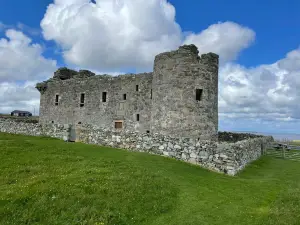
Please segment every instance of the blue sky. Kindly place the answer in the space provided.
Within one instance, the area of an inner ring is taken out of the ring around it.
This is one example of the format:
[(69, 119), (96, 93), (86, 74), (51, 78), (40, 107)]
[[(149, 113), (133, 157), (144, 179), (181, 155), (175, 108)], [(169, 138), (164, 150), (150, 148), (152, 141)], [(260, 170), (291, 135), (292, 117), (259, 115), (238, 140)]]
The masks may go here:
[(251, 28), (256, 32), (257, 38), (254, 44), (248, 49), (244, 51), (238, 61), (240, 63), (247, 66), (254, 66), (267, 63), (272, 63), (285, 55), (287, 51), (297, 48), (299, 46), (300, 28), (300, 16), (299, 12), (300, 8), (300, 1), (294, 0), (285, 1), (283, 0), (265, 0), (261, 1), (257, 0), (246, 1), (232, 0), (226, 1), (218, 0), (206, 1), (184, 0), (186, 1), (173, 0), (172, 3), (177, 7), (177, 20), (185, 30), (191, 30), (198, 32), (219, 21), (233, 21)]
[[(176, 7), (176, 20), (181, 26), (184, 31), (190, 31), (199, 32), (205, 29), (210, 25), (222, 21), (233, 21), (251, 28), (256, 32), (257, 38), (254, 44), (240, 55), (238, 62), (246, 66), (253, 66), (272, 63), (280, 58), (283, 58), (287, 52), (296, 48), (300, 45), (299, 41), (300, 37), (300, 1), (295, 0), (283, 1), (285, 0), (243, 1), (235, 0), (223, 1), (219, 0), (203, 1), (187, 0), (183, 1), (179, 0), (169, 0)], [(41, 32), (40, 23), (44, 15), (48, 5), (54, 1), (50, 0), (9, 1), (6, 0), (0, 0), (0, 21), (5, 24), (16, 26), (18, 22), (26, 25)], [(34, 41), (43, 43), (50, 48), (44, 55), (51, 57), (58, 57), (59, 63), (63, 64), (60, 55), (54, 53), (54, 43), (51, 41), (45, 42), (41, 35), (31, 37)]]
[[(293, 0), (287, 1), (240, 1), (236, 0), (224, 1), (217, 0), (203, 1), (187, 0), (183, 1), (177, 0), (164, 1), (152, 0), (151, 4), (137, 4), (132, 0), (114, 0), (116, 5), (112, 7), (104, 4), (105, 0), (83, 7), (87, 0), (58, 0), (50, 10), (46, 8), (54, 1), (46, 0), (12, 1), (0, 0), (0, 39), (8, 41), (7, 31), (11, 30), (22, 33), (22, 37), (13, 32), (9, 34), (12, 39), (23, 39), (21, 52), (29, 51), (27, 58), (32, 56), (32, 60), (38, 57), (36, 64), (24, 69), (25, 59), (20, 60), (20, 65), (13, 57), (21, 58), (12, 53), (13, 41), (10, 46), (3, 44), (2, 48), (4, 53), (16, 61), (13, 67), (0, 70), (0, 97), (8, 93), (13, 95), (18, 89), (25, 89), (29, 97), (24, 99), (16, 93), (14, 99), (0, 105), (0, 110), (7, 112), (18, 105), (25, 109), (38, 107), (38, 95), (33, 88), (34, 82), (48, 78), (57, 67), (65, 66), (90, 69), (95, 71), (116, 73), (120, 72), (149, 70), (153, 56), (158, 52), (175, 48), (179, 44), (193, 42), (199, 47), (200, 53), (208, 51), (214, 51), (219, 54), (222, 60), (220, 67), (220, 97), (219, 105), (221, 130), (244, 130), (261, 131), (298, 132), (300, 108), (296, 105), (300, 95), (297, 90), (300, 85), (299, 79), (300, 63), (300, 1)], [(137, 43), (135, 47), (139, 49), (151, 49), (148, 54), (142, 54), (137, 57), (141, 62), (127, 56), (126, 52), (132, 57), (138, 50), (129, 47), (122, 52), (117, 44), (112, 45), (111, 42), (120, 42), (120, 40), (129, 43)], [(125, 22), (121, 10), (126, 8), (131, 16), (139, 11), (143, 12), (141, 16)], [(133, 28), (140, 33), (133, 37), (119, 34), (118, 29), (126, 32)], [(153, 51), (146, 40), (150, 40), (157, 46)], [(116, 51), (116, 56), (107, 58), (107, 52)], [(213, 35), (220, 37), (215, 42), (211, 41)], [(172, 17), (173, 13), (172, 6), (176, 12), (175, 21)], [(161, 38), (166, 37), (170, 39), (164, 42)], [(23, 41), (27, 38), (31, 39), (30, 43)], [(17, 76), (16, 73), (24, 73), (24, 76)], [(39, 46), (41, 50), (35, 49), (35, 45)], [(123, 23), (122, 27), (118, 28), (118, 24)], [(93, 44), (98, 47), (89, 48)], [(7, 61), (3, 61), (3, 65), (7, 65)], [(81, 33), (75, 33), (83, 28)], [(157, 25), (150, 24), (151, 20)], [(88, 35), (82, 35), (88, 31)], [(147, 38), (138, 39), (142, 36)], [(108, 45), (107, 49), (102, 47)], [(78, 37), (75, 41), (74, 36)], [(74, 35), (70, 34), (75, 31)]]
[[(42, 32), (40, 25), (41, 20), (42, 20), (47, 8), (47, 6), (53, 2), (52, 0), (38, 0), (20, 1), (22, 0), (14, 1), (0, 0), (0, 20), (4, 25), (10, 26), (14, 28), (18, 28), (18, 24), (20, 23), (28, 27), (22, 30), (25, 34), (29, 35), (32, 40), (36, 43), (41, 43), (39, 44), (44, 45), (45, 51), (43, 54), (46, 58), (47, 57), (55, 58), (60, 66), (64, 66), (64, 62), (60, 54), (56, 53), (57, 48), (54, 41), (46, 41), (43, 39)], [(0, 34), (0, 38), (4, 32), (4, 29)], [(34, 34), (31, 33), (34, 32)]]

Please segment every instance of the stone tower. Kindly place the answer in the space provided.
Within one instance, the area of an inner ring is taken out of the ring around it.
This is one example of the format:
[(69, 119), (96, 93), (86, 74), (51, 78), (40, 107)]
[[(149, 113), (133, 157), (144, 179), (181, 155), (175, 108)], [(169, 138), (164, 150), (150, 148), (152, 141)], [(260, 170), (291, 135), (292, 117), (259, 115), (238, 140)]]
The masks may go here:
[(197, 138), (201, 140), (212, 140), (217, 139), (218, 125), (218, 72), (219, 56), (213, 53), (210, 53), (199, 56), (197, 47), (194, 45), (183, 45), (178, 50), (159, 54), (155, 57), (153, 78), (152, 81), (152, 98), (151, 121), (151, 132), (163, 135), (167, 135), (175, 137), (188, 137)]

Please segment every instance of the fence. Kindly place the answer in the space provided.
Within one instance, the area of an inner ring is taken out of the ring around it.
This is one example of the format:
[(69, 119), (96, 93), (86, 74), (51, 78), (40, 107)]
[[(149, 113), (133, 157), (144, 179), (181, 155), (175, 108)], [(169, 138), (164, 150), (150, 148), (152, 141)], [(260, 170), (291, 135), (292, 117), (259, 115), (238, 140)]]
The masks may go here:
[(277, 158), (287, 159), (289, 160), (300, 161), (300, 146), (295, 145), (281, 144), (277, 144), (279, 143), (275, 144), (265, 151), (266, 155)]

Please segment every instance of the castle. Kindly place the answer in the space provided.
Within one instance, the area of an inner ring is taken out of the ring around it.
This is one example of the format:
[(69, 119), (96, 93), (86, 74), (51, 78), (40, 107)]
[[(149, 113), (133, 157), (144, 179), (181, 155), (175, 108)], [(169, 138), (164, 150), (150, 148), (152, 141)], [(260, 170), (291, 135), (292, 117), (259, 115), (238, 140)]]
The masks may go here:
[(38, 83), (36, 87), (41, 92), (40, 105), (40, 124), (52, 123), (57, 124), (89, 124), (115, 131), (130, 131), (163, 135), (162, 136), (195, 138), (199, 140), (216, 140), (218, 129), (218, 76), (219, 56), (213, 53), (198, 55), (199, 51), (195, 45), (185, 45), (174, 51), (162, 53), (155, 57), (153, 73), (129, 74), (116, 76), (104, 75), (98, 75), (86, 70), (75, 71), (65, 68), (61, 68), (55, 72), (54, 77), (42, 83)]
[(37, 136), (50, 136), (72, 142), (79, 142), (149, 153), (168, 157), (202, 166), (210, 170), (232, 175), (243, 169), (247, 164), (257, 159), (266, 152), (266, 148), (273, 142), (273, 138), (257, 135), (222, 132), (218, 132), (218, 76), (219, 56), (213, 53), (204, 54), (200, 56), (197, 47), (193, 45), (185, 45), (174, 51), (162, 53), (155, 57), (153, 73), (129, 74), (116, 76), (104, 75), (98, 75), (86, 70), (75, 71), (65, 68), (58, 69), (52, 78), (36, 85), (41, 94), (39, 123), (18, 122), (0, 118), (0, 132), (16, 133)]

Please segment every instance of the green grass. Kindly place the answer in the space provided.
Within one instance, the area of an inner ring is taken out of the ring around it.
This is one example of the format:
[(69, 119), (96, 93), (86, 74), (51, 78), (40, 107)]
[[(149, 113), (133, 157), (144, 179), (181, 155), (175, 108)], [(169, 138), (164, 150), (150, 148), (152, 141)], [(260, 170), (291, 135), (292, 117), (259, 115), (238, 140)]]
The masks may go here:
[(241, 173), (235, 177), (214, 173), (193, 165), (167, 158), (147, 154), (77, 143), (67, 143), (53, 138), (20, 136), (0, 133), (0, 225), (44, 224), (49, 225), (75, 224), (158, 225), (207, 225), (218, 224), (285, 225), (300, 224), (300, 162), (264, 157), (250, 165)]

